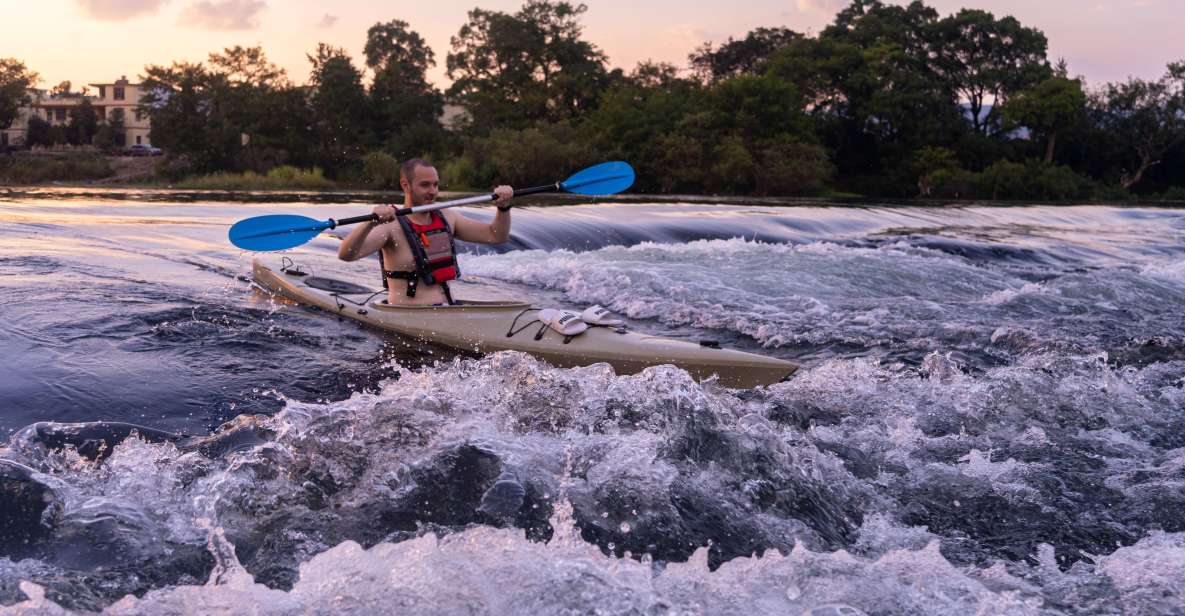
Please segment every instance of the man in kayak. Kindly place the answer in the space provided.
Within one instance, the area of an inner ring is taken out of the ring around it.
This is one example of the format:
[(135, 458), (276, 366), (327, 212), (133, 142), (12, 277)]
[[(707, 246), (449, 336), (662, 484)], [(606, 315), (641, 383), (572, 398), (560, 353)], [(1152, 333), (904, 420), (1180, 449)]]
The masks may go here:
[[(342, 242), (338, 255), (343, 261), (355, 261), (376, 252), (380, 253), (384, 285), (388, 290), (388, 302), (392, 304), (413, 305), (441, 305), (454, 303), (446, 283), (459, 277), (454, 239), (483, 244), (497, 244), (509, 240), (511, 219), (509, 211), (513, 188), (503, 185), (494, 189), (497, 211), (492, 222), (486, 223), (472, 219), (448, 209), (396, 217), (394, 206), (378, 205), (372, 211), (378, 220), (359, 225)], [(437, 170), (423, 159), (413, 158), (403, 164), (400, 171), (400, 184), (404, 192), (404, 207), (409, 208), (434, 202), (438, 194), (439, 182)]]

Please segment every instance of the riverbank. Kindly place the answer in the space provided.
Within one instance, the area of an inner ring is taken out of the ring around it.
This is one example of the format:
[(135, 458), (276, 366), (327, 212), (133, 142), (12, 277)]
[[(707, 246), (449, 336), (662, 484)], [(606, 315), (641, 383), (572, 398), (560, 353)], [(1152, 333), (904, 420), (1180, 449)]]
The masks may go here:
[[(186, 187), (180, 184), (150, 183), (74, 182), (52, 182), (41, 184), (0, 186), (0, 201), (43, 200), (70, 200), (91, 197), (104, 200), (189, 203), (194, 202), (249, 203), (270, 202), (336, 204), (390, 203), (401, 199), (401, 193), (394, 191), (339, 187), (316, 189), (277, 185), (265, 188)], [(1033, 201), (921, 199), (897, 199), (875, 198), (845, 193), (824, 197), (738, 197), (734, 196), (624, 193), (601, 199), (562, 193), (523, 197), (517, 202), (535, 207), (571, 205), (594, 202), (686, 204), (729, 204), (774, 207), (866, 206), (891, 207), (954, 207), (1042, 205), (1064, 206), (1087, 205), (1106, 205), (1124, 207), (1185, 207), (1185, 198), (1177, 199), (1154, 198), (1117, 200)], [(485, 192), (474, 190), (441, 191), (439, 200), (468, 197)]]
[[(177, 191), (181, 193), (220, 192), (225, 200), (257, 201), (262, 193), (274, 197), (299, 193), (321, 193), (319, 197), (297, 199), (317, 202), (345, 200), (384, 202), (400, 191), (377, 188), (374, 184), (329, 179), (319, 168), (303, 169), (286, 165), (273, 168), (266, 173), (244, 172), (221, 172), (169, 181), (158, 169), (163, 160), (157, 157), (106, 156), (93, 153), (24, 153), (0, 158), (0, 190), (22, 192), (47, 188), (85, 190), (108, 187), (131, 190)], [(784, 205), (834, 203), (851, 204), (871, 203), (878, 204), (932, 206), (940, 205), (1090, 204), (1123, 205), (1185, 205), (1185, 187), (1172, 187), (1159, 194), (1135, 195), (1116, 187), (1100, 186), (1088, 197), (1060, 199), (1021, 198), (975, 198), (943, 196), (906, 198), (869, 195), (838, 189), (828, 189), (812, 197), (661, 194), (632, 193), (613, 196), (614, 201), (681, 202), (711, 203), (716, 201), (760, 205)], [(483, 193), (484, 188), (452, 185), (447, 194), (461, 196)], [(563, 195), (531, 196), (531, 203), (571, 202), (571, 197)], [(243, 193), (253, 193), (249, 196), (234, 196)]]

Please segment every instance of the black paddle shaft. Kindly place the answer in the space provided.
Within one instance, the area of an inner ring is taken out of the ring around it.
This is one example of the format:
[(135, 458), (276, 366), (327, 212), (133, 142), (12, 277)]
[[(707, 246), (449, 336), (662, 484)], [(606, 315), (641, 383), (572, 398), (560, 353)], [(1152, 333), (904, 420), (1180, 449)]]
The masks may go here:
[(521, 196), (549, 192), (558, 192), (563, 190), (560, 181), (552, 184), (534, 187), (513, 190), (513, 196)]
[(339, 225), (347, 225), (370, 221), (379, 222), (378, 217), (373, 214), (347, 218), (337, 220), (330, 219), (331, 225), (329, 228), (332, 229)]

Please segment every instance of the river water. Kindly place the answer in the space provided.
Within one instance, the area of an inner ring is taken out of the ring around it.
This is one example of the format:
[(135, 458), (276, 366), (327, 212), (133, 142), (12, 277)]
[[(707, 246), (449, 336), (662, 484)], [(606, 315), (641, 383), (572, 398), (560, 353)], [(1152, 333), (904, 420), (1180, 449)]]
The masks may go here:
[[(276, 212), (340, 218), (366, 212), (369, 198), (235, 196), (144, 191), (42, 189), (0, 193), (0, 425), (3, 436), (0, 510), (13, 521), (37, 505), (32, 527), (0, 531), (0, 612), (15, 613), (257, 613), (876, 614), (1179, 614), (1185, 612), (1185, 231), (1185, 210), (1097, 206), (915, 207), (620, 201), (515, 209), (512, 243), (492, 249), (464, 246), (465, 292), (507, 294), (552, 306), (604, 305), (644, 332), (699, 338), (795, 361), (803, 366), (792, 380), (765, 388), (734, 391), (665, 366), (622, 377), (605, 366), (558, 370), (524, 355), (458, 357), (440, 349), (409, 349), (401, 340), (264, 295), (249, 284), (251, 257), (226, 242), (227, 228), (238, 219)], [(207, 440), (128, 439), (93, 460), (73, 448), (47, 448), (22, 427), (38, 422), (102, 421), (133, 423)], [(338, 263), (335, 237), (325, 235), (285, 255), (321, 273), (373, 284), (378, 262)]]

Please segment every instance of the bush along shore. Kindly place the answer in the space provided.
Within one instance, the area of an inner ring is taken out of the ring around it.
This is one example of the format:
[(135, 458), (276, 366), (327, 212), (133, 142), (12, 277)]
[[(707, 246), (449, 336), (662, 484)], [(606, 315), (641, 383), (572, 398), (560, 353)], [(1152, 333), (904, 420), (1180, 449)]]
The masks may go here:
[(0, 184), (11, 185), (33, 185), (53, 183), (85, 183), (112, 177), (116, 172), (109, 158), (105, 156), (92, 154), (71, 154), (59, 156), (8, 156), (0, 155)]
[[(369, 153), (360, 175), (349, 180), (332, 180), (318, 167), (303, 169), (288, 165), (277, 166), (264, 173), (224, 171), (172, 180), (156, 171), (156, 167), (168, 164), (167, 160), (108, 157), (92, 154), (28, 157), (0, 156), (0, 186), (68, 185), (73, 186), (123, 186), (134, 188), (267, 192), (318, 191), (375, 191), (389, 193), (398, 191), (398, 161), (386, 153)], [(891, 201), (924, 203), (1001, 202), (1176, 204), (1185, 203), (1185, 187), (1171, 187), (1159, 193), (1134, 193), (1117, 186), (1097, 183), (1074, 173), (1066, 167), (1031, 159), (1025, 163), (998, 162), (978, 174), (950, 166), (938, 169), (919, 177), (920, 194), (910, 198), (894, 197)], [(812, 200), (855, 201), (884, 198), (826, 189), (814, 195)], [(482, 192), (483, 187), (443, 183), (443, 190), (459, 193)], [(680, 194), (647, 193), (658, 200), (685, 196)], [(717, 193), (708, 197), (722, 199), (747, 197)], [(779, 203), (766, 195), (753, 203)], [(783, 195), (793, 200), (797, 195)]]

